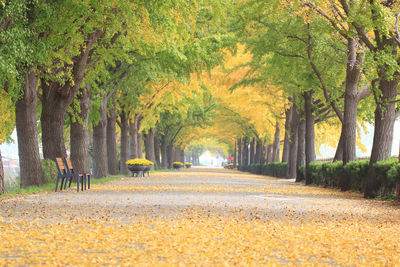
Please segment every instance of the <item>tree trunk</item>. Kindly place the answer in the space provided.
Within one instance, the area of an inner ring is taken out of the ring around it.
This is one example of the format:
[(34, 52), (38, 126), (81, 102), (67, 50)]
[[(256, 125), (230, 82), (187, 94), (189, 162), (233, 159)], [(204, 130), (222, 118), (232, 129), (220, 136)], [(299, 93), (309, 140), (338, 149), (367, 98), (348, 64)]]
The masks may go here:
[(344, 136), (343, 129), (342, 129), (340, 137), (336, 150), (335, 155), (333, 161), (342, 161), (343, 159), (343, 150)]
[[(25, 74), (24, 96), (16, 102), (16, 123), (20, 172), (20, 187), (26, 187), (32, 185), (40, 185), (45, 183), (42, 169), (40, 161), (38, 138), (37, 117), (37, 77), (34, 71)], [(51, 159), (55, 160), (55, 157)]]
[(168, 163), (167, 146), (167, 138), (166, 134), (162, 134), (164, 135), (161, 135), (161, 165), (163, 169), (169, 168), (168, 167)]
[(261, 140), (257, 140), (256, 145), (256, 154), (255, 159), (256, 157), (256, 163), (259, 163), (260, 164), (264, 162), (263, 157), (263, 146)]
[(235, 139), (234, 155), (234, 160), (233, 165), (235, 169), (237, 165), (237, 143)]
[(145, 140), (146, 145), (145, 149), (146, 155), (146, 159), (154, 163), (155, 164), (155, 160), (154, 137), (154, 129), (150, 129), (146, 135), (146, 142)]
[(238, 164), (239, 166), (242, 165), (242, 139), (240, 138), (239, 137), (237, 142), (238, 144)]
[(1, 152), (0, 150), (0, 194), (4, 193), (5, 189), (4, 180), (4, 171)]
[(294, 108), (290, 107), (287, 111), (286, 109), (285, 115), (286, 119), (285, 120), (285, 131), (283, 149), (282, 158), (282, 162), (286, 162), (288, 161), (289, 153), (289, 135), (291, 119), (292, 115), (291, 116), (292, 110)]
[(244, 137), (243, 142), (243, 164), (244, 166), (248, 166), (249, 164), (249, 145), (248, 143), (249, 139), (248, 137)]
[(168, 168), (171, 169), (172, 167), (172, 162), (174, 162), (173, 155), (174, 157), (173, 153), (174, 155), (173, 150), (174, 145), (172, 141), (171, 143), (167, 145), (167, 158)]
[(116, 124), (117, 116), (114, 104), (113, 107), (109, 109), (109, 114), (107, 118), (107, 146), (108, 170), (111, 175), (115, 175), (119, 173), (118, 166), (117, 148), (116, 139)]
[(80, 173), (85, 173), (90, 171), (89, 139), (88, 124), (89, 116), (91, 107), (90, 94), (91, 90), (89, 86), (84, 87), (86, 88), (81, 88), (81, 93), (78, 98), (80, 103), (80, 115), (79, 115), (81, 122), (77, 121), (71, 123), (70, 131), (71, 149), (71, 160), (74, 167), (74, 170)]
[(379, 189), (379, 184), (374, 173), (373, 164), (390, 156), (393, 137), (393, 133), (395, 118), (395, 100), (397, 93), (398, 79), (389, 81), (384, 78), (381, 78), (379, 85), (382, 95), (379, 102), (376, 107), (375, 112), (375, 125), (373, 143), (371, 154), (366, 187), (364, 195), (367, 198), (375, 197), (378, 189)]
[[(142, 159), (143, 157), (143, 136), (142, 132), (138, 133), (138, 141), (137, 146), (138, 144), (137, 148), (138, 158)], [(140, 128), (140, 122), (138, 125), (138, 131)]]
[[(343, 136), (344, 137), (343, 144), (343, 164), (356, 160), (356, 128), (358, 97), (358, 86), (361, 73), (362, 70), (359, 64), (360, 60), (357, 56), (356, 40), (352, 39), (348, 39), (348, 56), (346, 74), (346, 84), (344, 106), (344, 117), (342, 126)], [(348, 189), (349, 185), (349, 180), (343, 184), (342, 190)]]
[(255, 138), (251, 138), (250, 145), (250, 165), (256, 163), (255, 154)]
[[(65, 117), (67, 106), (66, 108), (65, 104), (57, 103), (60, 101), (54, 101), (52, 104), (50, 101), (42, 100), (42, 111), (40, 120), (41, 124), (42, 132), (42, 142), (43, 152), (44, 158), (54, 159), (57, 157), (66, 157), (66, 152), (64, 140), (64, 131)], [(46, 91), (43, 90), (45, 95)]]
[(106, 139), (107, 137), (106, 131), (107, 125), (107, 116), (106, 112), (108, 99), (106, 96), (103, 100), (99, 110), (100, 116), (99, 122), (93, 128), (93, 174), (94, 178), (99, 178), (108, 176), (109, 172), (108, 172), (107, 149)]
[(137, 128), (138, 122), (138, 115), (135, 115), (133, 122), (132, 120), (129, 121), (129, 125), (130, 143), (130, 158), (132, 159), (139, 158), (138, 155), (137, 150), (138, 152), (138, 145), (137, 141), (138, 137), (137, 132), (138, 126)]
[(160, 153), (160, 138), (159, 133), (157, 128), (158, 127), (154, 128), (154, 147), (155, 161), (155, 165), (158, 170), (161, 166)]
[(288, 178), (296, 178), (297, 170), (297, 161), (298, 139), (298, 130), (299, 116), (296, 105), (294, 103), (293, 105), (291, 115), (290, 132), (289, 147), (289, 151), (288, 166), (286, 176)]
[(43, 152), (44, 158), (54, 159), (56, 157), (66, 157), (66, 152), (63, 133), (67, 108), (71, 105), (79, 90), (85, 73), (85, 69), (89, 58), (90, 52), (92, 47), (103, 34), (101, 31), (97, 30), (85, 37), (85, 44), (81, 45), (80, 54), (72, 59), (72, 75), (73, 81), (67, 81), (64, 85), (56, 81), (50, 81), (43, 78), (41, 83), (42, 95), (42, 111), (41, 116), (42, 136)]
[(127, 166), (125, 163), (128, 159), (128, 140), (129, 126), (128, 119), (125, 112), (123, 110), (120, 115), (120, 123), (121, 137), (120, 158), (120, 170), (121, 174), (125, 174), (128, 175), (129, 173)]
[(179, 161), (183, 163), (185, 163), (184, 153), (184, 149), (183, 149), (179, 147)]
[(314, 116), (312, 113), (312, 92), (309, 91), (304, 93), (305, 103), (305, 112), (306, 124), (305, 143), (306, 165), (305, 177), (306, 181), (306, 185), (311, 184), (312, 182), (310, 174), (309, 165), (311, 162), (315, 161), (316, 156), (315, 153), (315, 134), (314, 130), (315, 120)]
[(298, 130), (298, 141), (297, 160), (297, 171), (296, 182), (298, 182), (304, 179), (304, 173), (299, 170), (299, 167), (304, 165), (305, 163), (305, 131), (306, 123), (304, 119), (301, 119), (299, 123)]
[(278, 123), (276, 123), (275, 130), (273, 146), (273, 151), (272, 162), (279, 162), (280, 144), (280, 129)]

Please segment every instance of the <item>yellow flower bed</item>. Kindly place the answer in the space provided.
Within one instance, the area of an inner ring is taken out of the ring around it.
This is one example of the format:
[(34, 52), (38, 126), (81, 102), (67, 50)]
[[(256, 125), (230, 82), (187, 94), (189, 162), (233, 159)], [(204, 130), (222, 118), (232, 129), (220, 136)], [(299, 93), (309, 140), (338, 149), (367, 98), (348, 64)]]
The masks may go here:
[(144, 159), (140, 159), (136, 158), (137, 159), (131, 159), (127, 161), (126, 162), (127, 165), (146, 166), (147, 165), (154, 165), (154, 163), (148, 160)]
[(191, 163), (185, 163), (186, 166), (191, 166), (193, 164)]
[(179, 166), (177, 165), (182, 166), (183, 166), (185, 165), (181, 162), (174, 162), (171, 164)]

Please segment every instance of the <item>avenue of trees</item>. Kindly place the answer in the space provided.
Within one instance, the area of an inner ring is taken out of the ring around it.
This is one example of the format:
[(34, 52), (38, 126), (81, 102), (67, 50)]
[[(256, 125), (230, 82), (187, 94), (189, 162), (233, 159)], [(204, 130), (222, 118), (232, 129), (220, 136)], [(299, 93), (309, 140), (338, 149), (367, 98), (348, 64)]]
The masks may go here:
[[(129, 174), (125, 164), (127, 159), (145, 157), (154, 162), (157, 168), (169, 168), (173, 161), (191, 161), (198, 164), (198, 156), (211, 144), (225, 154), (235, 154), (235, 165), (283, 161), (288, 163), (286, 177), (300, 180), (304, 177), (299, 168), (304, 165), (306, 185), (311, 183), (309, 165), (316, 160), (317, 149), (323, 144), (337, 147), (334, 161), (342, 161), (344, 165), (356, 159), (356, 148), (365, 149), (358, 138), (366, 123), (374, 124), (374, 136), (364, 197), (375, 197), (379, 186), (372, 164), (391, 156), (394, 123), (398, 115), (397, 101), (400, 65), (399, 55), (400, 37), (398, 29), (400, 8), (398, 1), (357, 1), (335, 0), (283, 1), (279, 0), (161, 1), (126, 0), (86, 1), (71, 0), (61, 1), (0, 1), (0, 124), (0, 142), (6, 142), (15, 127), (18, 135), (21, 187), (44, 184), (39, 150), (41, 146), (45, 160), (69, 155), (78, 172), (87, 172), (92, 166), (94, 177), (103, 177), (112, 174)], [(4, 190), (2, 168), (0, 161), (0, 191)], [(350, 188), (345, 179), (340, 186), (344, 191)]]

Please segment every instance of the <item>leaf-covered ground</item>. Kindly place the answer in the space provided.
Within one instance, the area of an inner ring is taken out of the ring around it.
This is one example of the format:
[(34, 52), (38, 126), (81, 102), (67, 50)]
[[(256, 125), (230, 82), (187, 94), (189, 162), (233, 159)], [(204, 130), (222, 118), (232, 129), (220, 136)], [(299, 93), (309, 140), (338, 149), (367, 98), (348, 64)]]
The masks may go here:
[(77, 193), (72, 189), (66, 192), (49, 193), (4, 199), (0, 199), (0, 265), (71, 265), (174, 266), (247, 265), (251, 266), (278, 265), (400, 266), (400, 208), (393, 203), (374, 200), (365, 200), (357, 193), (342, 193), (336, 190), (304, 186), (290, 181), (239, 173), (234, 171), (193, 169), (180, 172), (158, 173), (149, 178), (124, 178), (102, 185), (94, 185), (90, 191)]

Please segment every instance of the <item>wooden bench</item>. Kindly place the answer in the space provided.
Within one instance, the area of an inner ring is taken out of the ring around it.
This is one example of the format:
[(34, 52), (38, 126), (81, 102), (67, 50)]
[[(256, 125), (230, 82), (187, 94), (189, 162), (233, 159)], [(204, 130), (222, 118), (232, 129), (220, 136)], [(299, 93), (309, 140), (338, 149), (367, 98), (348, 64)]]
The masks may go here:
[[(90, 182), (91, 174), (90, 172), (86, 173), (77, 173), (75, 172), (71, 162), (70, 158), (66, 158), (65, 161), (67, 167), (67, 171), (73, 175), (78, 176), (80, 177), (82, 181), (81, 184), (81, 190), (84, 191), (82, 190), (90, 189)], [(70, 179), (69, 186), (70, 187), (72, 180), (73, 179)]]
[[(68, 172), (66, 168), (63, 159), (60, 157), (56, 157), (55, 160), (58, 171), (58, 173), (55, 188), (55, 192), (57, 192), (59, 182), (61, 178), (60, 192), (63, 188), (64, 186), (64, 189), (68, 178), (73, 177), (71, 173)], [(79, 190), (79, 187), (78, 188)]]
[(73, 179), (76, 179), (77, 185), (77, 192), (79, 192), (79, 186), (81, 183), (81, 191), (86, 190), (86, 185), (88, 185), (88, 189), (90, 189), (90, 180), (91, 174), (89, 173), (77, 173), (75, 172), (71, 162), (70, 158), (68, 158), (64, 159), (60, 157), (55, 159), (58, 171), (58, 174), (56, 184), (55, 191), (57, 191), (59, 181), (61, 180), (60, 192), (63, 188), (66, 189), (68, 180), (69, 178), (69, 184), (68, 186), (70, 187)]

